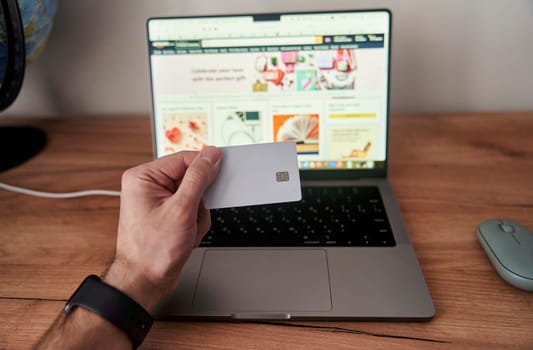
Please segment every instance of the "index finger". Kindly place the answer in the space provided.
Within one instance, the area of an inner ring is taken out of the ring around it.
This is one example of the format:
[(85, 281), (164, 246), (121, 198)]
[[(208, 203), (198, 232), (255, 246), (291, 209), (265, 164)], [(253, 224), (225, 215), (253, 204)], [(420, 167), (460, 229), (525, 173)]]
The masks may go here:
[(146, 164), (147, 167), (158, 170), (167, 177), (175, 181), (179, 181), (183, 176), (185, 172), (190, 165), (194, 159), (199, 153), (198, 151), (181, 151), (176, 153), (170, 154), (154, 160)]

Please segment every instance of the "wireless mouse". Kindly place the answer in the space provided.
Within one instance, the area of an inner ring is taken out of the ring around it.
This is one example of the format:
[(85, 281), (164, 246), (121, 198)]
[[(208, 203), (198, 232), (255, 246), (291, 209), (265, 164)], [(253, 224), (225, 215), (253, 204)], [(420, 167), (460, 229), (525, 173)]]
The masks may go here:
[(477, 235), (481, 244), (496, 270), (503, 279), (515, 287), (528, 291), (533, 291), (533, 233), (521, 224), (509, 220), (495, 219), (485, 221), (480, 224), (477, 229)]

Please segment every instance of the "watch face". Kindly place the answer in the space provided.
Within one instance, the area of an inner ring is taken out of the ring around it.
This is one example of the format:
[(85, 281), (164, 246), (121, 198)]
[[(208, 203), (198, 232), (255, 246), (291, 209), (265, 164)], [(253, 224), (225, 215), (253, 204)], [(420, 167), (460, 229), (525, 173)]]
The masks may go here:
[(77, 297), (81, 290), (85, 289), (86, 288), (90, 289), (90, 285), (89, 281), (101, 281), (101, 280), (98, 276), (94, 275), (88, 275), (84, 280), (78, 287), (74, 292), (66, 303), (64, 309), (65, 314), (69, 314), (78, 304), (76, 304)]

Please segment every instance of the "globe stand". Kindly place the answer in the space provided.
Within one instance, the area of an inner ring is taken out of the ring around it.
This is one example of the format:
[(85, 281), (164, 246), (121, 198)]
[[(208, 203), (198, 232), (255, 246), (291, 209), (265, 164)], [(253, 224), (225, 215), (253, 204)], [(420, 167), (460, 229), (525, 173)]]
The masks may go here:
[(33, 127), (13, 127), (8, 126), (4, 127), (0, 127), (0, 172), (13, 168), (25, 162), (39, 153), (45, 147), (47, 140), (45, 132), (40, 129)]

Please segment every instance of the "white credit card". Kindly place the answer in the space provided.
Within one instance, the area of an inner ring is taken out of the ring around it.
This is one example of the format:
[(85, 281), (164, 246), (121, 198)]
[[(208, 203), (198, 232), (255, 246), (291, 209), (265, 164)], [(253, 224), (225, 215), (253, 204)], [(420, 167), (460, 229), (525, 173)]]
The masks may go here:
[(214, 181), (206, 191), (204, 197), (204, 204), (207, 209), (213, 209), (298, 201), (302, 199), (296, 148), (296, 144), (292, 142), (276, 142), (237, 146), (218, 147), (222, 153), (222, 158), (220, 170)]

